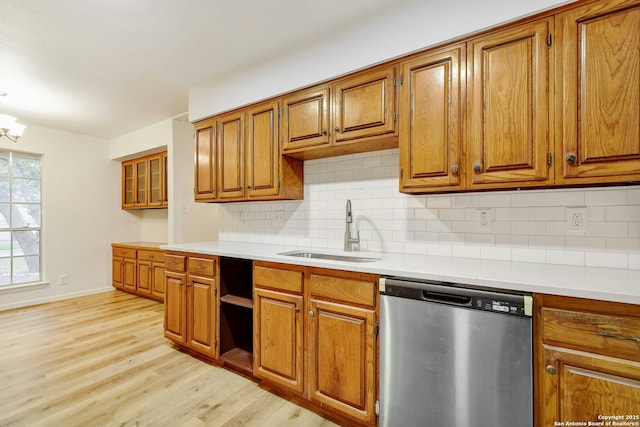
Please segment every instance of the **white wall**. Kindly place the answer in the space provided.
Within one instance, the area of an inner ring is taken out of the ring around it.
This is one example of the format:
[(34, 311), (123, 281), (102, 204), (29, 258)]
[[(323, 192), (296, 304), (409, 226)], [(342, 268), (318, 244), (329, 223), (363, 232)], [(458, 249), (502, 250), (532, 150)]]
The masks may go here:
[(172, 140), (172, 119), (167, 119), (162, 121), (114, 139), (109, 142), (109, 158), (120, 161), (124, 159), (138, 157), (146, 154), (160, 151), (170, 145)]
[[(121, 240), (139, 240), (140, 218), (126, 214), (120, 208), (120, 186), (116, 184), (120, 182), (120, 164), (109, 160), (109, 146), (106, 140), (30, 125), (18, 143), (11, 143), (5, 138), (0, 139), (0, 147), (10, 149), (42, 154), (43, 230), (42, 236), (43, 276), (51, 284), (41, 288), (19, 291), (0, 291), (0, 310), (17, 306), (27, 305), (91, 293), (111, 288), (111, 242)], [(68, 275), (68, 285), (59, 285), (59, 277), (64, 274)]]
[[(403, 194), (398, 191), (398, 149), (304, 162), (305, 201), (232, 203), (222, 205), (219, 240), (297, 245), (304, 247), (342, 249), (345, 226), (345, 201), (351, 198), (354, 220), (352, 231), (360, 230), (362, 250), (558, 264), (640, 269), (640, 186), (542, 190), (503, 191), (416, 196)], [(587, 211), (587, 230), (583, 232), (567, 231), (566, 207), (585, 207)], [(491, 211), (493, 230), (479, 228), (476, 216), (479, 208)], [(276, 219), (277, 211), (283, 212), (284, 222)], [(240, 212), (244, 213), (244, 225), (240, 221)]]
[(189, 120), (194, 121), (321, 81), (335, 77), (452, 39), (563, 4), (570, 1), (540, 0), (533, 2), (526, 0), (492, 0), (486, 1), (464, 0), (432, 1), (417, 0), (399, 3), (397, 7), (384, 13), (345, 27), (343, 31), (326, 34), (317, 43), (245, 69), (234, 70), (191, 89), (189, 93)]

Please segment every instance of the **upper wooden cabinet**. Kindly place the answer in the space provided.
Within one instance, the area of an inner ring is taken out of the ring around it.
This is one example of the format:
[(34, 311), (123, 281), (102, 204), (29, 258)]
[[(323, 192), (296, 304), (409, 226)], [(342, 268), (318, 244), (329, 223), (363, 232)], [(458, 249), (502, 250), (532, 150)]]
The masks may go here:
[(310, 159), (397, 147), (398, 126), (397, 121), (397, 104), (396, 83), (397, 66), (394, 64), (369, 70), (338, 80), (332, 84), (321, 85), (304, 90), (282, 98), (284, 117), (282, 123), (283, 146), (281, 151), (288, 156), (303, 159)]
[(148, 157), (148, 207), (165, 207), (168, 205), (167, 192), (167, 152), (162, 152)]
[(425, 54), (400, 63), (400, 73), (404, 80), (400, 93), (400, 188), (403, 192), (444, 190), (449, 191), (461, 188), (461, 175), (464, 170), (463, 147), (463, 126), (465, 90), (466, 45), (463, 43)]
[(468, 160), (466, 173), (468, 188), (497, 188), (547, 185), (554, 181), (548, 162), (552, 139), (550, 123), (552, 109), (551, 82), (553, 60), (552, 49), (548, 42), (553, 26), (553, 18), (548, 18), (508, 28), (468, 42)]
[(322, 146), (326, 147), (330, 145), (329, 133), (330, 119), (329, 111), (330, 95), (330, 86), (324, 85), (291, 94), (282, 98), (283, 117), (282, 126), (283, 145), (282, 152), (288, 153), (312, 147)]
[(122, 209), (133, 209), (166, 208), (168, 205), (167, 192), (167, 152), (159, 153), (122, 162)]
[(278, 101), (270, 101), (227, 114), (199, 123), (196, 127), (195, 190), (195, 200), (212, 202), (223, 201), (299, 199), (303, 198), (303, 166), (300, 160), (281, 157), (279, 141), (279, 129), (280, 105)]
[(235, 112), (219, 117), (216, 123), (217, 131), (216, 136), (217, 148), (219, 195), (219, 199), (242, 199), (245, 195), (245, 164), (244, 153), (245, 149), (244, 130), (244, 112)]
[(195, 138), (194, 196), (195, 201), (208, 201), (215, 200), (217, 196), (217, 175), (215, 135), (215, 123), (212, 119), (196, 124)]
[(556, 78), (556, 182), (564, 184), (640, 180), (640, 22), (640, 3), (636, 0), (609, 0), (594, 2), (568, 10), (556, 16), (557, 59)]

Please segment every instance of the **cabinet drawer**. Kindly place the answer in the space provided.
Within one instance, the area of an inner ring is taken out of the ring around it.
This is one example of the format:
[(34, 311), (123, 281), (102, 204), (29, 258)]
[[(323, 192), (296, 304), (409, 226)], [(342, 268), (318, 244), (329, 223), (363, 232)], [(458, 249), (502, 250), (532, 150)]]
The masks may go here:
[(165, 268), (167, 270), (178, 272), (185, 272), (186, 256), (182, 255), (170, 254), (165, 254), (164, 258)]
[(256, 287), (264, 287), (287, 291), (299, 293), (302, 293), (303, 276), (302, 272), (255, 266), (254, 269), (254, 283)]
[(375, 281), (362, 280), (345, 278), (339, 278), (328, 276), (312, 274), (310, 277), (310, 291), (313, 296), (317, 296), (345, 302), (371, 306), (375, 306), (376, 296), (376, 285)]
[(545, 342), (551, 341), (587, 351), (606, 355), (634, 360), (640, 360), (640, 318), (592, 313), (543, 307), (541, 311), (542, 315), (542, 337)]
[(113, 256), (119, 256), (127, 258), (136, 258), (136, 250), (134, 249), (118, 247), (114, 247), (113, 246), (112, 251)]
[(189, 257), (188, 262), (188, 270), (189, 274), (194, 274), (194, 275), (214, 277), (216, 274), (216, 260), (214, 259), (195, 257)]
[(138, 259), (141, 260), (151, 261), (158, 262), (164, 262), (164, 254), (162, 251), (144, 250), (138, 250)]

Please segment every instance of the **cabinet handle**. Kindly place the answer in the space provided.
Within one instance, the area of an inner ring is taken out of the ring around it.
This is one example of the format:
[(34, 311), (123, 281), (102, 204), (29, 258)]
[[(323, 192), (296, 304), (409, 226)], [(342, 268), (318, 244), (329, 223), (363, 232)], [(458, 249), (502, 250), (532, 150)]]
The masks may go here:
[(451, 173), (454, 174), (458, 174), (459, 170), (459, 167), (456, 165), (451, 168)]
[(336, 132), (340, 132), (340, 127), (336, 126), (335, 129)]
[(557, 372), (555, 366), (551, 365), (547, 365), (545, 368), (546, 372), (553, 375), (554, 374)]
[(326, 129), (322, 129), (321, 133), (322, 135), (326, 135), (327, 134), (327, 130)]
[(596, 333), (596, 335), (607, 338), (612, 338), (631, 341), (638, 343), (640, 343), (640, 338), (631, 336), (625, 336), (612, 334), (605, 332), (601, 331)]
[(296, 307), (295, 310), (296, 313), (299, 313), (300, 312), (300, 308), (298, 307)]
[(477, 173), (481, 171), (481, 169), (482, 169), (480, 164), (476, 164), (473, 166), (473, 170)]
[(309, 315), (310, 317), (314, 317), (314, 315), (315, 315), (313, 311), (309, 311)]
[(566, 159), (568, 163), (572, 164), (576, 162), (577, 158), (575, 155), (571, 154), (569, 155), (568, 155)]

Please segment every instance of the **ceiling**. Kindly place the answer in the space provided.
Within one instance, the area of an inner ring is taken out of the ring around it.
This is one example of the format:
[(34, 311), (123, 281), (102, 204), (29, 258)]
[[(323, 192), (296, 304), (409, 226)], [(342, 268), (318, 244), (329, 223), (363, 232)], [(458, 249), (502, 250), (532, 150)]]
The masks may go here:
[(187, 112), (188, 89), (238, 69), (272, 60), (289, 51), (334, 35), (351, 23), (383, 13), (403, 0), (110, 0), (0, 0), (0, 90), (8, 94), (0, 98), (0, 113), (15, 115), (19, 122), (110, 139)]

